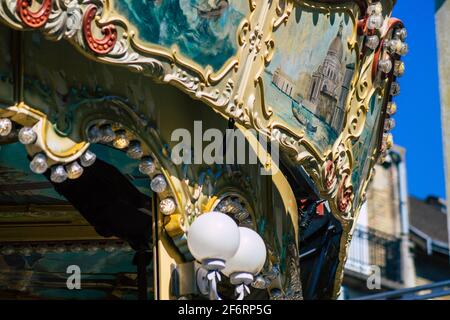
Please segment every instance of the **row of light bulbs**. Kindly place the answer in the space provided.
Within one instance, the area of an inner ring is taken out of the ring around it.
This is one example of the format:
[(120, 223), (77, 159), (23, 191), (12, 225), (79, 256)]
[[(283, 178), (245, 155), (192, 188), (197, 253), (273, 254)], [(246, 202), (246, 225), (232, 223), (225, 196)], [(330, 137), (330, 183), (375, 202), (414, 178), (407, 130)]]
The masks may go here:
[[(384, 123), (384, 128), (381, 150), (383, 154), (382, 159), (384, 159), (387, 151), (393, 147), (393, 135), (389, 132), (394, 129), (396, 123), (393, 117), (397, 110), (397, 104), (393, 101), (388, 102), (386, 110), (387, 116)], [(405, 28), (400, 28), (395, 30), (393, 38), (385, 43), (385, 47), (392, 56), (397, 57), (407, 54), (408, 50), (407, 44), (404, 42), (407, 36), (407, 32)], [(403, 76), (405, 69), (404, 63), (398, 59), (395, 59), (393, 73), (395, 77), (399, 77)], [(400, 92), (400, 85), (396, 82), (392, 82), (389, 94), (393, 97), (397, 96)], [(387, 73), (391, 72), (392, 65), (391, 67), (384, 71), (382, 71)], [(387, 61), (391, 61), (389, 58)]]
[[(394, 38), (383, 43), (383, 46), (387, 49), (389, 53), (403, 56), (407, 54), (409, 49), (407, 44), (404, 42), (407, 36), (407, 32), (405, 28), (400, 28), (395, 31)], [(377, 2), (370, 5), (367, 10), (367, 26), (369, 30), (373, 32), (380, 29), (383, 25), (384, 19), (382, 13), (383, 8), (380, 2)], [(391, 72), (392, 68), (394, 68), (394, 76), (402, 76), (404, 72), (404, 64), (402, 61), (398, 60), (393, 63), (390, 58), (379, 60), (378, 65), (378, 69), (384, 73), (387, 74)], [(372, 50), (376, 50), (380, 44), (380, 40), (378, 34), (371, 34), (366, 37), (365, 45)], [(394, 93), (398, 94), (400, 90), (395, 90)]]
[(213, 211), (202, 214), (196, 218), (190, 226), (187, 232), (187, 241), (189, 250), (195, 259), (201, 263), (201, 267), (197, 272), (197, 286), (202, 294), (207, 295), (213, 300), (220, 300), (217, 290), (217, 284), (221, 279), (221, 273), (229, 277), (230, 283), (235, 286), (235, 294), (238, 300), (241, 300), (250, 293), (249, 285), (254, 281), (254, 277), (260, 273), (265, 263), (267, 255), (267, 250), (264, 241), (259, 234), (250, 228), (238, 226), (234, 220), (226, 214), (217, 211)]
[[(383, 47), (387, 52), (386, 58), (382, 58), (378, 63), (378, 70), (384, 74), (388, 74), (392, 72), (395, 77), (400, 77), (404, 74), (405, 68), (404, 62), (400, 61), (398, 57), (406, 55), (408, 52), (408, 46), (405, 42), (407, 35), (407, 30), (404, 28), (399, 28), (394, 31), (392, 39), (388, 40), (383, 43)], [(370, 4), (367, 10), (367, 27), (370, 31), (365, 40), (365, 46), (372, 50), (376, 50), (380, 44), (380, 38), (374, 31), (381, 29), (384, 23), (384, 19), (382, 14), (383, 8), (381, 2), (375, 2)], [(390, 132), (395, 126), (395, 121), (392, 117), (395, 113), (397, 109), (396, 103), (392, 101), (388, 103), (386, 112), (388, 116), (384, 121), (383, 136), (381, 150), (383, 154), (393, 146), (393, 138)], [(392, 82), (389, 94), (393, 97), (398, 95), (400, 92), (400, 85), (396, 82)]]
[[(162, 174), (156, 173), (157, 169), (155, 162), (151, 156), (145, 155), (140, 141), (135, 139), (130, 139), (126, 130), (122, 129), (114, 130), (112, 125), (108, 123), (99, 126), (95, 125), (91, 126), (88, 132), (88, 138), (90, 143), (97, 143), (110, 144), (114, 147), (120, 150), (126, 150), (127, 156), (134, 160), (140, 160), (138, 168), (142, 174), (152, 177), (150, 187), (152, 191), (160, 195), (167, 190), (168, 185), (166, 179)], [(168, 197), (161, 200), (159, 205), (161, 214), (170, 215), (176, 211), (177, 207), (175, 200), (171, 197)]]
[[(138, 168), (141, 173), (152, 177), (150, 186), (152, 191), (158, 194), (162, 194), (166, 190), (168, 185), (166, 179), (162, 174), (156, 173), (156, 165), (152, 157), (145, 155), (139, 140), (130, 140), (125, 129), (119, 129), (114, 131), (110, 123), (99, 126), (93, 125), (88, 132), (89, 143), (96, 143), (112, 144), (116, 149), (125, 150), (127, 154), (131, 159), (140, 160)], [(51, 167), (50, 179), (56, 183), (61, 183), (69, 179), (77, 179), (83, 174), (84, 168), (93, 165), (96, 159), (96, 155), (88, 149), (81, 155), (79, 159), (65, 165), (61, 164), (57, 164)], [(48, 158), (44, 152), (39, 152), (34, 155), (30, 163), (30, 167), (31, 171), (37, 174), (43, 174), (49, 169)], [(19, 131), (18, 138), (21, 143), (25, 145), (30, 145), (36, 143), (38, 136), (34, 129), (30, 127), (22, 127)], [(164, 215), (169, 215), (175, 212), (177, 207), (175, 200), (171, 196), (160, 200), (160, 210)], [(4, 137), (10, 135), (14, 127), (12, 121), (8, 118), (0, 118), (0, 136)]]

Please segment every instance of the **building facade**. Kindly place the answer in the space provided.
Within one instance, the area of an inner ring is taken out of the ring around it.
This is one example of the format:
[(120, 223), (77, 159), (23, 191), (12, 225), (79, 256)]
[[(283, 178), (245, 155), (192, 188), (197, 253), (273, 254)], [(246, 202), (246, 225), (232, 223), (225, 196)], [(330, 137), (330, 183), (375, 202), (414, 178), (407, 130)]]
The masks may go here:
[[(446, 163), (447, 198), (447, 207), (450, 207), (450, 127), (450, 61), (449, 57), (450, 45), (450, 36), (448, 32), (450, 29), (450, 0), (436, 0), (436, 11), (435, 15), (436, 21), (437, 41), (440, 84), (441, 112), (442, 116), (443, 139), (444, 145), (444, 155)], [(450, 232), (450, 224), (448, 224), (448, 229)]]
[[(444, 200), (431, 196), (421, 199), (409, 195), (406, 187), (405, 150), (397, 146), (389, 153), (385, 163), (377, 166), (372, 183), (367, 193), (367, 199), (361, 210), (359, 219), (354, 231), (345, 270), (345, 274), (342, 298), (349, 299), (361, 296), (368, 296), (380, 292), (413, 287), (448, 280), (450, 275), (449, 253), (447, 223), (447, 208)], [(374, 276), (380, 276), (379, 286), (373, 283)]]
[[(361, 210), (358, 222), (355, 228), (346, 265), (344, 283), (344, 298), (350, 298), (363, 295), (369, 295), (376, 292), (411, 287), (415, 286), (415, 273), (412, 253), (410, 249), (409, 230), (409, 209), (407, 195), (405, 161), (405, 150), (396, 146), (389, 154), (386, 162), (382, 165), (377, 165), (372, 183), (367, 193), (367, 199)], [(368, 280), (371, 275), (381, 276), (379, 286), (370, 287)]]

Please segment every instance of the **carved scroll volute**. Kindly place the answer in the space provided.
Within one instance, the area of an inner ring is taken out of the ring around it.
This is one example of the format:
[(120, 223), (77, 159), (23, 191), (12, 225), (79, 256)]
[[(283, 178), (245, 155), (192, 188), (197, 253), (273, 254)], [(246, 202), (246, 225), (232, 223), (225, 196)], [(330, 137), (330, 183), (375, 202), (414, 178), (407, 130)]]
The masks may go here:
[(340, 212), (345, 213), (349, 212), (352, 206), (352, 202), (354, 197), (353, 191), (353, 187), (351, 185), (348, 181), (350, 176), (346, 174), (342, 178), (341, 182), (338, 189), (337, 202), (338, 208)]
[(98, 54), (103, 55), (109, 53), (113, 48), (117, 40), (117, 32), (116, 28), (113, 24), (109, 24), (101, 28), (101, 33), (103, 34), (103, 38), (99, 39), (94, 36), (92, 28), (92, 22), (96, 19), (97, 7), (94, 5), (90, 5), (86, 9), (83, 20), (83, 31), (84, 38), (89, 49)]
[(30, 10), (31, 6), (32, 6), (33, 0), (17, 0), (16, 11), (23, 23), (27, 26), (31, 28), (39, 28), (43, 26), (47, 22), (51, 12), (52, 6), (52, 0), (44, 0), (41, 6), (38, 10), (34, 12)]

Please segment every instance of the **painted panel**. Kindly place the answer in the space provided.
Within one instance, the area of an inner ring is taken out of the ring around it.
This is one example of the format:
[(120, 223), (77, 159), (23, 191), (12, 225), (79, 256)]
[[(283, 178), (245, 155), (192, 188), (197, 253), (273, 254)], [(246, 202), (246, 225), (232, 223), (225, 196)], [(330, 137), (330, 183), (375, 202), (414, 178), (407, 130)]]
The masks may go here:
[[(0, 203), (5, 204), (25, 204), (29, 203), (38, 204), (55, 204), (64, 203), (67, 201), (57, 193), (49, 181), (42, 175), (33, 173), (29, 168), (29, 162), (26, 151), (23, 145), (18, 143), (2, 146), (2, 151), (0, 154)], [(149, 195), (151, 194), (148, 177), (143, 175), (138, 170), (137, 162), (127, 157), (125, 153), (115, 149), (96, 144), (89, 148), (101, 159), (118, 168), (122, 173), (128, 177), (132, 177), (131, 181), (138, 190), (144, 194)]]
[(248, 2), (239, 0), (165, 0), (139, 1), (127, 0), (115, 2), (115, 9), (132, 23), (138, 31), (138, 37), (141, 41), (170, 48), (175, 45), (182, 54), (193, 60), (198, 64), (205, 67), (210, 64), (217, 71), (230, 58), (237, 53), (237, 40), (236, 36), (239, 24), (248, 13)]
[[(296, 7), (294, 16), (289, 19), (286, 26), (281, 26), (274, 34), (277, 50), (270, 64), (265, 70), (263, 77), (267, 103), (273, 108), (274, 114), (286, 123), (292, 128), (299, 128), (304, 130), (306, 136), (321, 152), (331, 147), (343, 128), (345, 117), (345, 107), (355, 68), (356, 56), (348, 49), (347, 42), (351, 38), (354, 28), (353, 23), (349, 16), (343, 13), (335, 13), (329, 17)], [(295, 41), (285, 41), (288, 39), (295, 39)]]

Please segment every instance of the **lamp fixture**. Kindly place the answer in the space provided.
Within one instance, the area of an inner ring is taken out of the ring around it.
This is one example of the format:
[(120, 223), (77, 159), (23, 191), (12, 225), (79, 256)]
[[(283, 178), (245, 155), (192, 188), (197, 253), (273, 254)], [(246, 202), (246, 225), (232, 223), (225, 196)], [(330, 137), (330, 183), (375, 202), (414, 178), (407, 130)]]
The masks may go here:
[(153, 192), (160, 193), (166, 190), (167, 186), (167, 184), (166, 180), (163, 175), (159, 174), (160, 175), (157, 175), (152, 179), (150, 187)]
[(25, 145), (33, 144), (36, 140), (37, 139), (37, 135), (35, 131), (32, 128), (28, 127), (22, 127), (19, 132), (18, 134), (18, 138), (21, 143)]
[(7, 136), (11, 133), (13, 125), (11, 120), (7, 118), (4, 118), (0, 119), (0, 136)]
[(149, 175), (153, 173), (156, 169), (155, 163), (151, 157), (146, 157), (142, 158), (139, 164), (139, 170), (142, 174)]
[(113, 141), (113, 146), (118, 149), (124, 149), (129, 146), (130, 141), (129, 140), (128, 138), (125, 130), (117, 130), (115, 133), (115, 137)]
[(67, 165), (66, 166), (67, 175), (69, 179), (76, 179), (80, 177), (82, 175), (83, 171), (83, 167), (76, 161), (73, 162)]
[(63, 165), (56, 165), (51, 168), (51, 173), (50, 177), (51, 181), (55, 182), (56, 183), (61, 183), (65, 181), (67, 179), (68, 175)]
[(81, 165), (84, 167), (88, 167), (95, 163), (96, 157), (96, 155), (92, 152), (88, 150), (82, 155), (81, 154), (80, 160), (79, 158)]
[(226, 214), (216, 211), (205, 213), (196, 218), (189, 228), (187, 237), (188, 247), (193, 257), (201, 263), (201, 267), (197, 270), (197, 285), (200, 292), (204, 295), (208, 295), (211, 300), (219, 300), (221, 299), (217, 291), (217, 282), (221, 281), (221, 277), (220, 272), (230, 277), (230, 282), (236, 286), (235, 293), (239, 301), (251, 292), (249, 286), (254, 280), (254, 276), (258, 274), (264, 265), (266, 258), (266, 248), (263, 239), (254, 231), (245, 227), (239, 227), (231, 217)]
[(143, 150), (142, 150), (140, 141), (136, 140), (134, 140), (129, 143), (129, 146), (127, 150), (127, 155), (132, 159), (138, 160), (139, 159), (143, 156)]
[(232, 258), (239, 248), (240, 232), (238, 227), (232, 218), (225, 214), (215, 211), (202, 214), (196, 218), (189, 228), (187, 237), (188, 247), (193, 257), (203, 265), (197, 272), (197, 285), (201, 293), (208, 296), (212, 300), (222, 300), (217, 292), (217, 282), (221, 281), (221, 277), (219, 271), (225, 267), (226, 260)]
[(254, 230), (244, 227), (239, 227), (240, 237), (239, 248), (233, 257), (226, 262), (226, 266), (222, 271), (222, 273), (230, 277), (230, 283), (236, 286), (235, 291), (238, 300), (243, 300), (246, 295), (250, 293), (249, 285), (254, 281), (254, 276), (260, 272), (264, 265), (266, 258), (266, 248), (263, 239)]
[(37, 174), (41, 174), (45, 172), (48, 169), (47, 158), (44, 153), (37, 153), (33, 158), (30, 163), (30, 167), (31, 171)]
[(116, 137), (116, 135), (112, 128), (113, 127), (109, 124), (105, 124), (100, 127), (100, 132), (101, 136), (100, 141), (104, 143), (108, 143), (113, 142), (113, 141)]

